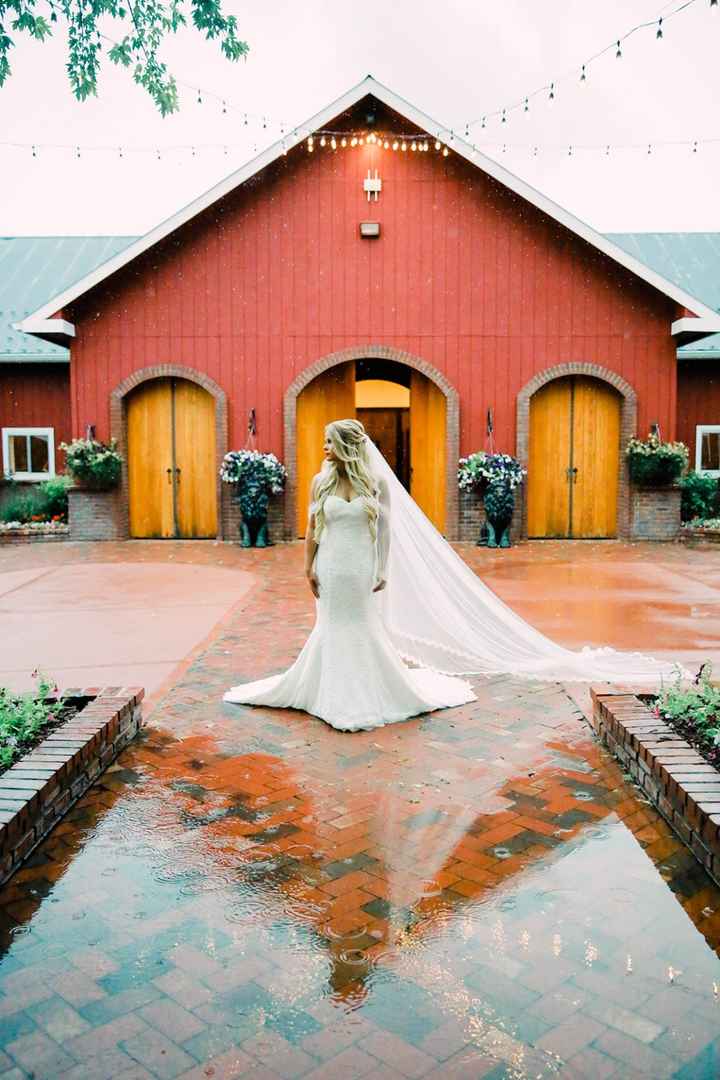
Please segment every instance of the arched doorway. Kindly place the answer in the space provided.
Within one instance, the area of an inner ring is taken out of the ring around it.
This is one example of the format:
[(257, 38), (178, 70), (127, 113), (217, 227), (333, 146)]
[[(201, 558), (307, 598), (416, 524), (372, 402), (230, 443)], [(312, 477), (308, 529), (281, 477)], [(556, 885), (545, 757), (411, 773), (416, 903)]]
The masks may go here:
[[(401, 480), (430, 519), (441, 532), (446, 532), (448, 493), (448, 454), (456, 456), (456, 446), (449, 447), (448, 394), (424, 372), (391, 357), (365, 355), (331, 364), (301, 388), (296, 399), (296, 536), (303, 536), (306, 530), (310, 482), (322, 463), (323, 430), (328, 421), (342, 417), (360, 418)], [(452, 398), (453, 417), (458, 406)]]
[(196, 382), (170, 375), (145, 381), (125, 396), (129, 527), (130, 536), (136, 538), (208, 538), (217, 536), (216, 429), (216, 402), (210, 393)]
[(621, 462), (620, 456), (622, 399), (620, 393), (606, 381), (586, 375), (574, 373), (553, 379), (534, 392), (529, 401), (529, 426), (527, 532), (529, 538), (570, 538), (583, 539), (616, 537), (618, 532), (618, 497)]

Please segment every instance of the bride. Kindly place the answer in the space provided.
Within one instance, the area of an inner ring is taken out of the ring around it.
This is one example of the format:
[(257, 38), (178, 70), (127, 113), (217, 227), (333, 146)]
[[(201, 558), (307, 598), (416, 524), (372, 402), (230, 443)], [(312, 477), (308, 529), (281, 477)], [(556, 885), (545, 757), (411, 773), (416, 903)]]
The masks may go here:
[(686, 669), (641, 654), (619, 652), (607, 647), (571, 651), (551, 641), (520, 618), (480, 580), (429, 521), (401, 484), (358, 420), (332, 421), (325, 430), (324, 465), (312, 482), (305, 545), (305, 572), (316, 601), (316, 623), (296, 660), (285, 672), (230, 688), (222, 698), (227, 702), (302, 709), (342, 731), (368, 730), (433, 710), (456, 706), (477, 700), (470, 683), (458, 676), (506, 673), (533, 679), (640, 684), (657, 683), (674, 675), (690, 677)]

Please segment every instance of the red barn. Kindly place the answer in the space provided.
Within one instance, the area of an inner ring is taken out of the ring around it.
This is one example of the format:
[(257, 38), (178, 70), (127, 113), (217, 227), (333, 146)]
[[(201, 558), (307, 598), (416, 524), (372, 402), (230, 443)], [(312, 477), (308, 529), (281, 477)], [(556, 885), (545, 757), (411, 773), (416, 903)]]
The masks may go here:
[[(323, 425), (332, 418), (357, 414), (366, 424), (422, 507), (449, 538), (470, 538), (472, 515), (457, 494), (457, 457), (485, 446), (490, 425), (496, 448), (515, 453), (530, 468), (523, 504), (524, 529), (529, 536), (605, 537), (629, 535), (628, 481), (622, 450), (627, 438), (657, 423), (666, 439), (677, 434), (677, 347), (720, 330), (720, 317), (712, 308), (582, 222), (369, 77), (329, 107), (144, 236), (130, 243), (15, 325), (19, 330), (70, 347), (69, 429), (79, 436), (92, 424), (99, 439), (117, 438), (127, 462), (119, 499), (128, 508), (129, 536), (234, 536), (231, 503), (217, 475), (225, 451), (245, 445), (250, 410), (257, 418), (258, 446), (283, 458), (291, 477), (282, 505), (285, 537), (303, 535), (309, 481), (320, 460)], [(33, 385), (28, 385), (25, 424), (32, 426)]]

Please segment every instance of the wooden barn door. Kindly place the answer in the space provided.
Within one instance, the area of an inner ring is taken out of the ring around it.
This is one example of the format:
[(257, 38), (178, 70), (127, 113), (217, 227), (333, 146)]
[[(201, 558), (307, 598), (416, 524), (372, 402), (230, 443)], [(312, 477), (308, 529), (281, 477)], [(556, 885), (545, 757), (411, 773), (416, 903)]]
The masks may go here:
[(144, 384), (129, 396), (127, 402), (127, 440), (130, 536), (137, 538), (209, 538), (217, 535), (215, 404), (210, 394), (197, 385), (185, 380), (172, 378), (154, 380)]
[(440, 532), (445, 532), (446, 472), (446, 402), (444, 394), (432, 381), (414, 369), (411, 374), (410, 401), (410, 433), (411, 495)]
[(308, 513), (310, 485), (313, 477), (319, 470), (323, 461), (324, 429), (330, 421), (355, 417), (355, 362), (351, 361), (332, 368), (312, 381), (298, 396), (296, 416), (297, 476), (297, 534), (300, 538), (305, 535)]
[(617, 491), (620, 460), (620, 397), (614, 389), (602, 381), (582, 376), (573, 376), (552, 381), (533, 396), (530, 406), (530, 446), (528, 472), (528, 537), (603, 538), (616, 536), (617, 528)]

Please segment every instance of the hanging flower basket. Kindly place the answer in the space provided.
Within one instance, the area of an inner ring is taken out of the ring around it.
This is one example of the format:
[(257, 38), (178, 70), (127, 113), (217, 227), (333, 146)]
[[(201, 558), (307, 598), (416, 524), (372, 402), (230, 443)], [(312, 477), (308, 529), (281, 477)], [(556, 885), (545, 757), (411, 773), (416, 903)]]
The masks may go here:
[(486, 526), (477, 543), (493, 547), (510, 547), (509, 531), (515, 504), (514, 491), (522, 481), (527, 472), (513, 456), (502, 453), (488, 453), (480, 451), (459, 460), (458, 483), (462, 490), (473, 491), (482, 497), (486, 516)]
[(650, 434), (646, 440), (634, 438), (629, 440), (626, 450), (628, 460), (630, 476), (633, 482), (640, 486), (670, 486), (678, 480), (688, 464), (689, 455), (687, 446), (681, 442), (663, 442), (656, 434)]
[(116, 447), (116, 441), (112, 440), (109, 444), (93, 439), (75, 439), (69, 444), (62, 442), (59, 447), (65, 452), (67, 469), (80, 486), (95, 491), (108, 491), (116, 488), (120, 480), (123, 459)]
[(221, 480), (235, 487), (234, 500), (238, 503), (242, 514), (241, 531), (241, 547), (267, 547), (271, 542), (268, 536), (267, 519), (270, 495), (282, 493), (287, 479), (287, 470), (274, 454), (245, 449), (227, 452), (223, 460), (220, 471)]

